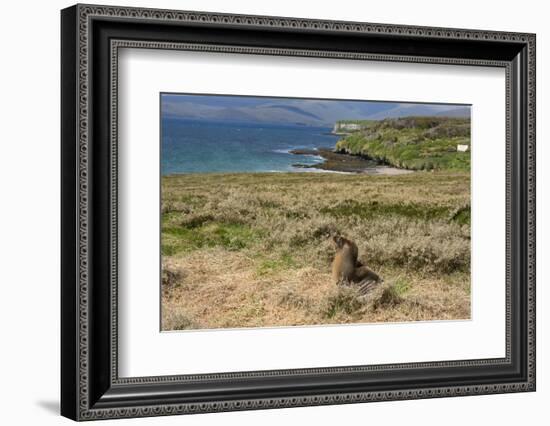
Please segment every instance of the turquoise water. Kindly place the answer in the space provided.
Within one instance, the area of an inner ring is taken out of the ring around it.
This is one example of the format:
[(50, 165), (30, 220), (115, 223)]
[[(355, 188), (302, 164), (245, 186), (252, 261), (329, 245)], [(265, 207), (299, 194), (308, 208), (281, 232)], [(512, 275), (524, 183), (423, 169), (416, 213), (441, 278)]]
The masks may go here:
[(187, 173), (301, 171), (304, 169), (293, 168), (292, 163), (311, 164), (322, 162), (322, 158), (316, 156), (292, 155), (287, 152), (292, 149), (303, 148), (334, 147), (339, 137), (329, 133), (331, 128), (292, 125), (287, 126), (260, 124), (241, 124), (225, 122), (214, 122), (199, 120), (189, 120), (165, 117), (162, 121), (161, 136), (161, 170), (163, 175)]

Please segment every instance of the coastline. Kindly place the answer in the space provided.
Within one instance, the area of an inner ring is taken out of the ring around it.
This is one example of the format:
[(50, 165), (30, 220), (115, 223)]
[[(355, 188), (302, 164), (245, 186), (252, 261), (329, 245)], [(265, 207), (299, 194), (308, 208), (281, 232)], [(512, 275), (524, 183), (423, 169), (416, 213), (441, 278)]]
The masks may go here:
[(329, 148), (321, 148), (312, 149), (294, 149), (289, 151), (289, 153), (298, 156), (313, 156), (320, 157), (324, 160), (320, 163), (312, 164), (295, 163), (291, 166), (308, 171), (312, 171), (306, 169), (316, 169), (320, 171), (357, 174), (382, 175), (397, 175), (413, 173), (413, 171), (385, 165), (378, 162), (354, 155), (336, 152)]

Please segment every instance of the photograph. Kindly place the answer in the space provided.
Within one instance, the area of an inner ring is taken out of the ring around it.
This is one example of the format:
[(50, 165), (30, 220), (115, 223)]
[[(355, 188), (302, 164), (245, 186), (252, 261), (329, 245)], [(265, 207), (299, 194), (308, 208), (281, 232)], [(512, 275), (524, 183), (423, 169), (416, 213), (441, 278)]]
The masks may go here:
[(458, 320), (471, 320), (471, 127), (471, 105), (422, 102), (246, 96), (230, 94), (160, 93), (160, 177), (161, 331), (165, 331)]

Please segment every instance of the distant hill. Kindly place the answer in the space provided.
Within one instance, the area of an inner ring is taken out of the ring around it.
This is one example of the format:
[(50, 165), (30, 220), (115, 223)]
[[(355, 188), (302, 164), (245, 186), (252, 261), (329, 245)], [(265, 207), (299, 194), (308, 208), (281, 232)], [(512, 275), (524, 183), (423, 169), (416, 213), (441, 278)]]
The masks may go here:
[(469, 117), (470, 108), (454, 104), (429, 104), (363, 101), (303, 99), (287, 98), (230, 96), (224, 95), (183, 95), (163, 94), (161, 100), (162, 116), (166, 118), (174, 118), (219, 121), (232, 121), (256, 123), (283, 124), (294, 124), (325, 127), (332, 126), (336, 121), (344, 119), (371, 119), (376, 120), (406, 116), (438, 116)]
[(461, 108), (452, 109), (445, 111), (439, 112), (433, 115), (439, 116), (454, 117), (472, 118), (470, 116), (470, 107), (459, 107)]
[(444, 116), (413, 116), (401, 118), (388, 118), (377, 121), (356, 121), (348, 120), (336, 123), (336, 127), (346, 129), (347, 135), (337, 142), (335, 151), (366, 157), (396, 167), (417, 170), (447, 169), (470, 170), (470, 119)]
[(436, 116), (457, 117), (470, 118), (470, 107), (456, 107), (456, 105), (432, 104), (397, 104), (394, 108), (369, 115), (364, 117), (364, 119), (379, 120), (389, 118), (395, 118), (415, 116)]

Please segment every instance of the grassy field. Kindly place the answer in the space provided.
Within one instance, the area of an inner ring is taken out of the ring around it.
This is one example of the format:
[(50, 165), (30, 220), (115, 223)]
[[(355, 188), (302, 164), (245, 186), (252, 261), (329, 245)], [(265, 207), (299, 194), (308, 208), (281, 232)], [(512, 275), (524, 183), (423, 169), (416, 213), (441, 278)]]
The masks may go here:
[[(371, 322), (461, 319), (470, 318), (470, 176), (468, 172), (419, 172), (396, 176), (377, 176), (322, 173), (211, 174), (170, 176), (162, 178), (162, 326), (163, 330), (279, 326)], [(378, 273), (385, 281), (364, 298), (353, 287), (337, 287), (332, 281), (330, 267), (334, 252), (330, 237), (339, 233), (356, 242), (361, 260)]]

